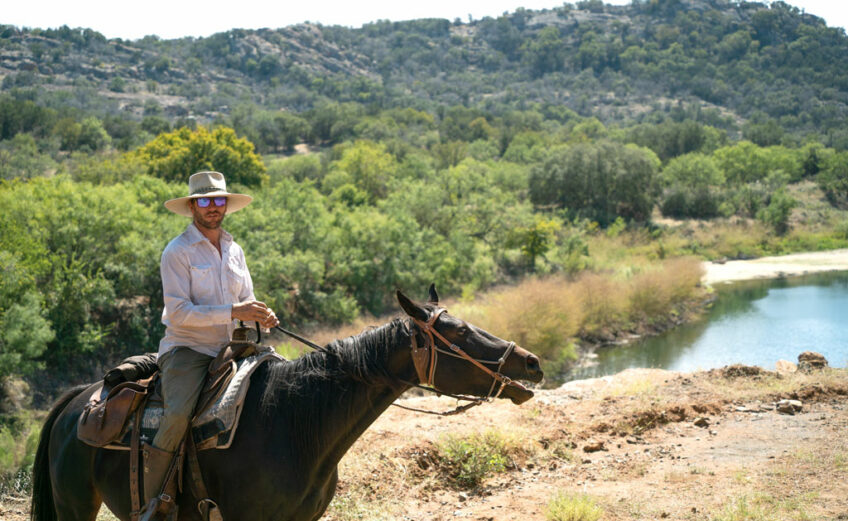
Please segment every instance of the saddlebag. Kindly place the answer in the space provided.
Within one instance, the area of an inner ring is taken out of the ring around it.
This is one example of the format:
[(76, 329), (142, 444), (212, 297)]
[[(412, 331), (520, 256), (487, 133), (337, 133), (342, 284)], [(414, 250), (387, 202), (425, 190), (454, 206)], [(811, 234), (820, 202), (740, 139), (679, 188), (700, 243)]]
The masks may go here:
[(153, 377), (137, 382), (124, 382), (114, 387), (104, 396), (103, 384), (97, 387), (79, 419), (77, 436), (81, 441), (96, 447), (103, 447), (117, 440), (121, 437), (124, 426), (134, 411), (141, 406), (152, 387)]

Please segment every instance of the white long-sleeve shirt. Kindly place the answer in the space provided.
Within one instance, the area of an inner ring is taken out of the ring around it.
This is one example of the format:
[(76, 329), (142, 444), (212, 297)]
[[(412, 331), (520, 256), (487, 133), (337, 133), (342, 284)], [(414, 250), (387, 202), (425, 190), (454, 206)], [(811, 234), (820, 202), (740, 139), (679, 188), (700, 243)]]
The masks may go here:
[(253, 284), (247, 267), (243, 250), (226, 231), (222, 231), (220, 256), (214, 245), (191, 222), (184, 232), (169, 243), (162, 254), (160, 268), (163, 286), (164, 302), (162, 321), (166, 326), (166, 332), (160, 343), (158, 353), (160, 357), (177, 346), (186, 346), (205, 355), (214, 356), (230, 341), (236, 323), (231, 317), (232, 304), (254, 299)]

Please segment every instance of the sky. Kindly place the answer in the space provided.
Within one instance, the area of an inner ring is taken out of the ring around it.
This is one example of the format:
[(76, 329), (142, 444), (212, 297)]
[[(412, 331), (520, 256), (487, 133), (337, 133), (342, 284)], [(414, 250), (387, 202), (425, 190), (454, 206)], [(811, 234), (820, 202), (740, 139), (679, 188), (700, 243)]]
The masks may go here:
[[(293, 0), (272, 2), (267, 0), (147, 0), (143, 2), (124, 2), (113, 0), (3, 0), (0, 16), (0, 24), (32, 28), (81, 27), (94, 29), (108, 38), (138, 39), (151, 34), (167, 39), (189, 36), (201, 37), (233, 29), (279, 28), (309, 21), (323, 24), (356, 27), (378, 20), (400, 21), (421, 18), (478, 19), (488, 16), (496, 17), (521, 7), (529, 9), (553, 8), (563, 4), (562, 0), (383, 0), (359, 2), (352, 0)], [(842, 0), (787, 0), (789, 4), (825, 19), (829, 26), (848, 28), (848, 5)], [(628, 5), (631, 0), (604, 0), (606, 4)]]

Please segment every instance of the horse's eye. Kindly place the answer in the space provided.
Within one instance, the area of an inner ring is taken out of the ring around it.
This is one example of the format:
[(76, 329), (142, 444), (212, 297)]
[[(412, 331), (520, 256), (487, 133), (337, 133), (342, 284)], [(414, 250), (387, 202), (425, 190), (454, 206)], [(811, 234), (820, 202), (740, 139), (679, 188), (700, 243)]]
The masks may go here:
[(469, 331), (469, 329), (465, 326), (461, 326), (457, 328), (457, 333), (458, 335), (463, 337), (467, 335)]

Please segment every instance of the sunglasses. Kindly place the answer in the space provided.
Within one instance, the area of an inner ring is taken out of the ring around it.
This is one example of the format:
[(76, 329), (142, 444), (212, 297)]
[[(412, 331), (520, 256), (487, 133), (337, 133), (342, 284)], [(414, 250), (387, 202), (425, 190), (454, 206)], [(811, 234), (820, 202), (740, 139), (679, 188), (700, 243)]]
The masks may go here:
[(214, 200), (214, 206), (221, 207), (227, 205), (227, 197), (216, 197), (212, 198), (208, 197), (202, 197), (194, 199), (198, 207), (205, 208), (209, 207)]

